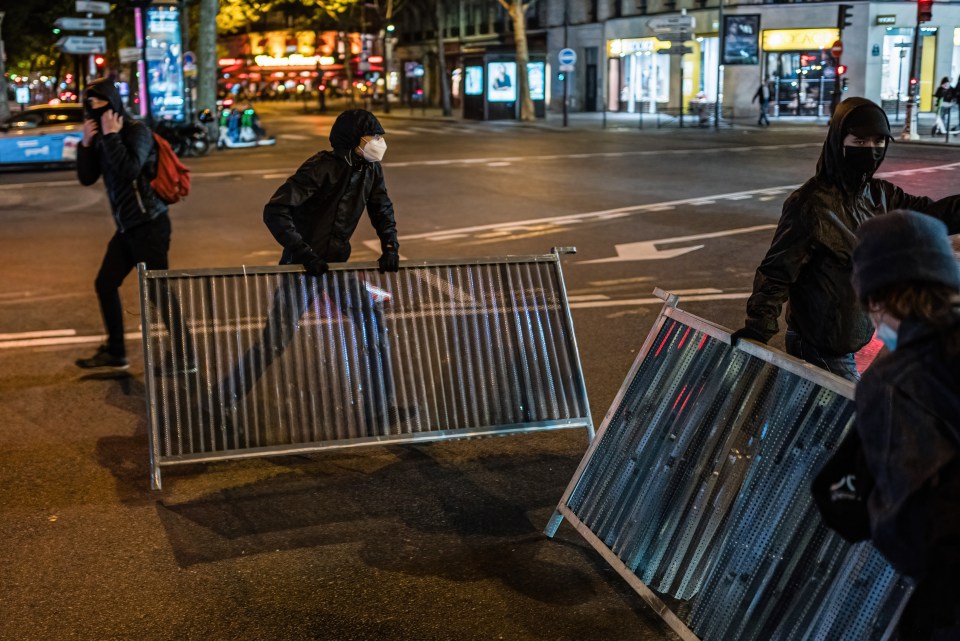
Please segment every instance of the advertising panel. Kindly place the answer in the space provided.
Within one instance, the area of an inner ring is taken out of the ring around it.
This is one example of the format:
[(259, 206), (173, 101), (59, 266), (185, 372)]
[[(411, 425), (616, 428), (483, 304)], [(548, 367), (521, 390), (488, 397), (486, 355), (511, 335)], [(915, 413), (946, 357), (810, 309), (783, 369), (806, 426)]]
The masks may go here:
[(150, 105), (150, 112), (154, 119), (180, 121), (184, 120), (184, 86), (182, 56), (182, 47), (179, 9), (176, 5), (150, 6), (146, 12), (145, 28), (146, 44), (146, 67)]
[(482, 66), (468, 66), (466, 69), (465, 85), (464, 90), (465, 95), (482, 95), (483, 91), (482, 70), (483, 72)]
[(487, 66), (488, 79), (487, 90), (488, 102), (513, 102), (517, 100), (516, 76), (517, 68), (516, 62), (489, 62)]
[(721, 60), (723, 65), (757, 65), (760, 61), (760, 14), (749, 14), (747, 15), (725, 15), (723, 23), (722, 53)]
[(545, 62), (533, 62), (527, 64), (528, 79), (530, 98), (535, 101), (545, 99)]

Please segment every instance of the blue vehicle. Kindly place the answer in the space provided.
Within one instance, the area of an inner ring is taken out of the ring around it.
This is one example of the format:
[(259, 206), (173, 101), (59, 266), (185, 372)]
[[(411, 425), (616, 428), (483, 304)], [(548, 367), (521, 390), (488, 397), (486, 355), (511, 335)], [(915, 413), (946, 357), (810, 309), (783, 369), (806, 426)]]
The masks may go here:
[(58, 165), (70, 165), (76, 162), (77, 148), (82, 139), (83, 129), (83, 106), (78, 104), (62, 104), (58, 105), (38, 105), (13, 115), (0, 124), (0, 166), (6, 167), (11, 166), (24, 167)]

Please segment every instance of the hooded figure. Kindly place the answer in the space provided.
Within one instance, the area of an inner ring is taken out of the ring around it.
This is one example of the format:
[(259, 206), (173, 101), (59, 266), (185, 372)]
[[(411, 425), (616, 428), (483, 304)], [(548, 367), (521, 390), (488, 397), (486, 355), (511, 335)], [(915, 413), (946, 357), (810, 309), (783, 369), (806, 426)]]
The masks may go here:
[(280, 264), (302, 264), (312, 273), (319, 275), (326, 271), (326, 262), (347, 262), (351, 252), (350, 240), (365, 208), (380, 240), (382, 253), (379, 266), (386, 271), (397, 271), (399, 258), (396, 226), (393, 206), (386, 189), (380, 160), (387, 146), (382, 137), (385, 132), (376, 117), (367, 110), (355, 109), (340, 113), (331, 130), (329, 138), (334, 151), (322, 151), (305, 161), (301, 167), (281, 185), (264, 208), (263, 219), (268, 228), (283, 248)]
[(873, 177), (883, 161), (891, 135), (887, 117), (880, 107), (865, 98), (849, 98), (838, 106), (832, 118), (815, 175), (787, 198), (770, 248), (756, 272), (752, 294), (747, 303), (746, 325), (732, 335), (734, 340), (745, 338), (765, 343), (779, 331), (778, 320), (783, 304), (787, 303), (786, 352), (851, 380), (859, 379), (852, 355), (871, 339), (873, 332), (869, 318), (858, 304), (851, 282), (851, 257), (856, 243), (855, 230), (866, 220), (895, 209), (908, 209), (929, 214), (944, 221), (953, 234), (960, 231), (960, 196), (950, 196), (939, 201), (910, 195), (889, 182)]
[[(77, 171), (80, 184), (89, 186), (103, 179), (117, 231), (107, 247), (95, 284), (108, 339), (91, 358), (77, 359), (76, 364), (84, 368), (124, 369), (128, 366), (125, 354), (123, 316), (119, 288), (126, 277), (139, 262), (146, 263), (148, 269), (167, 269), (171, 228), (167, 206), (149, 184), (156, 174), (156, 154), (152, 133), (144, 124), (126, 117), (119, 91), (109, 79), (99, 79), (88, 86), (84, 96), (84, 136), (77, 152)], [(179, 313), (175, 302), (167, 302), (160, 315), (174, 331), (182, 325), (176, 321)], [(178, 362), (190, 368), (193, 357), (189, 337), (182, 342), (189, 353), (180, 355)]]

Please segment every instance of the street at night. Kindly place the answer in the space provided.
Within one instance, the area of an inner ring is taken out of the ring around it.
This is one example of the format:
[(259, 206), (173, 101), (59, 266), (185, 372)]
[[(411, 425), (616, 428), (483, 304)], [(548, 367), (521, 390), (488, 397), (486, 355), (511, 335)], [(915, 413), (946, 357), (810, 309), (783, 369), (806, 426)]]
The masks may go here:
[[(552, 541), (541, 533), (589, 444), (583, 429), (182, 466), (165, 472), (163, 491), (150, 490), (138, 279), (129, 275), (122, 292), (131, 366), (127, 377), (93, 375), (73, 365), (104, 341), (93, 281), (114, 226), (103, 186), (81, 187), (72, 170), (0, 172), (0, 409), (0, 524), (2, 576), (0, 640), (56, 639), (513, 640), (633, 641), (676, 638), (667, 626), (571, 527), (564, 525)], [(402, 261), (546, 254), (554, 246), (576, 246), (562, 262), (594, 423), (599, 427), (661, 307), (654, 287), (679, 294), (680, 307), (730, 329), (741, 328), (755, 269), (769, 246), (785, 197), (814, 173), (827, 122), (722, 129), (601, 127), (599, 118), (576, 118), (564, 129), (555, 113), (545, 122), (485, 122), (419, 117), (399, 107), (381, 118), (389, 147), (382, 165), (397, 217)], [(335, 111), (320, 116), (293, 103), (261, 103), (257, 109), (276, 146), (218, 151), (185, 161), (194, 173), (189, 199), (172, 206), (172, 269), (276, 264), (281, 250), (262, 222), (263, 206), (286, 177), (326, 142)], [(942, 145), (892, 143), (880, 174), (910, 193), (938, 198), (955, 193), (960, 166), (955, 149)], [(381, 250), (366, 217), (354, 237), (352, 261), (375, 261)], [(770, 345), (783, 348), (782, 330)]]

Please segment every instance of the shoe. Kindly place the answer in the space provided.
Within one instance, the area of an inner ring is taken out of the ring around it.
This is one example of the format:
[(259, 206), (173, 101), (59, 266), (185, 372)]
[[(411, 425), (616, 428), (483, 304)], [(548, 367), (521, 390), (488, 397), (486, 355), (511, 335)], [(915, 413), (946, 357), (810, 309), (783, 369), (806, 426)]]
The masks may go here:
[(74, 363), (79, 367), (85, 369), (100, 369), (125, 370), (129, 368), (128, 360), (122, 356), (116, 356), (111, 353), (107, 345), (101, 345), (92, 357), (77, 359)]
[(179, 358), (175, 365), (172, 353), (168, 352), (164, 354), (162, 361), (154, 366), (154, 374), (158, 376), (168, 376), (180, 374), (193, 374), (197, 372), (198, 368), (195, 360)]

